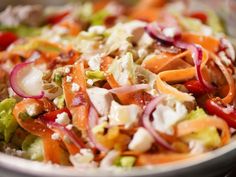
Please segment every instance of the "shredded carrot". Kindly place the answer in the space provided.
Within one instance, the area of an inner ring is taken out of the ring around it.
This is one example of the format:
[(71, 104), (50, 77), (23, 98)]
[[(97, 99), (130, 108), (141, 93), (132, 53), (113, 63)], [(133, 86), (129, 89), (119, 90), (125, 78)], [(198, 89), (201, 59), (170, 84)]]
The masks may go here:
[(184, 42), (198, 44), (202, 46), (204, 48), (212, 52), (216, 52), (218, 50), (219, 46), (219, 40), (215, 38), (210, 36), (206, 36), (200, 35), (193, 33), (186, 32), (182, 34), (182, 39)]
[(162, 93), (169, 94), (175, 96), (178, 100), (185, 101), (193, 101), (194, 99), (195, 98), (187, 93), (184, 93), (169, 85), (162, 79), (164, 78), (169, 81), (173, 81), (186, 80), (193, 78), (195, 75), (195, 70), (192, 66), (191, 68), (183, 69), (172, 71), (165, 71), (158, 74), (156, 80), (156, 89)]
[(190, 51), (185, 51), (179, 54), (175, 55), (168, 53), (162, 53), (146, 59), (143, 61), (142, 66), (147, 69), (155, 73), (158, 73), (165, 70), (169, 70), (173, 69), (184, 68), (190, 67), (190, 64), (180, 59), (190, 54)]
[(148, 165), (161, 164), (173, 162), (182, 160), (193, 157), (193, 155), (182, 153), (183, 154), (173, 153), (164, 153), (160, 154), (142, 154), (139, 156), (138, 157), (136, 163), (137, 166), (143, 166)]
[(232, 102), (235, 96), (235, 84), (234, 80), (232, 76), (228, 71), (226, 67), (226, 66), (223, 65), (220, 58), (216, 55), (214, 53), (210, 52), (210, 56), (218, 66), (224, 75), (228, 83), (229, 89), (228, 88), (228, 93), (223, 99), (222, 97), (222, 101), (224, 104), (228, 104)]
[(229, 128), (226, 122), (220, 118), (207, 116), (201, 119), (188, 120), (178, 123), (176, 129), (176, 133), (178, 137), (181, 137), (192, 133), (197, 132), (205, 128), (212, 127), (216, 127), (216, 128), (221, 130), (221, 137), (222, 145), (224, 145), (228, 143), (230, 139), (230, 133)]
[[(87, 128), (87, 123), (89, 107), (89, 101), (88, 96), (86, 90), (86, 81), (85, 76), (84, 67), (82, 62), (77, 62), (72, 69), (72, 71), (71, 75), (73, 79), (72, 82), (66, 82), (66, 80), (64, 77), (63, 82), (63, 92), (64, 90), (66, 104), (70, 111), (72, 115), (73, 119), (73, 124), (77, 126), (79, 129), (83, 129), (83, 130)], [(84, 104), (78, 104), (80, 105), (73, 106), (74, 99), (78, 96), (79, 92), (83, 97)], [(72, 89), (72, 84), (78, 84), (80, 88), (81, 89), (77, 92), (73, 92)]]
[(101, 67), (101, 71), (107, 71), (113, 60), (113, 58), (109, 56), (104, 57), (102, 59), (100, 69)]

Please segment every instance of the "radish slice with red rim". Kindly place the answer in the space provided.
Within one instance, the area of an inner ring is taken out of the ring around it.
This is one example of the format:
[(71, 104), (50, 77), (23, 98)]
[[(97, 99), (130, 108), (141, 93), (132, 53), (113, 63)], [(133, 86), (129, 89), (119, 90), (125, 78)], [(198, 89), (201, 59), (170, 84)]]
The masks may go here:
[(14, 92), (21, 97), (26, 98), (34, 98), (39, 99), (43, 97), (44, 95), (43, 89), (42, 86), (42, 78), (43, 74), (41, 70), (40, 70), (35, 67), (34, 66), (33, 62), (26, 62), (28, 63), (23, 63), (16, 65), (13, 69), (10, 74), (10, 85)]

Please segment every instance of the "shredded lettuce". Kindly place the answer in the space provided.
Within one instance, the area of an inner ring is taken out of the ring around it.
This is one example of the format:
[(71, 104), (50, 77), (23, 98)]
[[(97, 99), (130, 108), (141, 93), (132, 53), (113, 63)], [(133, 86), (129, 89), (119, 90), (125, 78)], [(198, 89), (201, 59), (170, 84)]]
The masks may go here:
[[(185, 138), (184, 139), (188, 141), (194, 140), (198, 140), (198, 141), (202, 142), (203, 145), (207, 148), (212, 148), (217, 147), (221, 144), (221, 140), (216, 128), (214, 127), (210, 127), (199, 131), (200, 132), (190, 134), (190, 135), (185, 136)], [(186, 117), (186, 119), (192, 120), (195, 119), (202, 119), (207, 115), (203, 109), (198, 108), (195, 110), (190, 112)]]
[(218, 33), (225, 32), (222, 22), (218, 15), (212, 10), (208, 10), (207, 13), (208, 18), (207, 19), (207, 24), (212, 28), (215, 33)]
[(91, 17), (90, 21), (92, 25), (102, 25), (103, 24), (106, 17), (110, 15), (106, 10), (101, 10), (97, 12), (93, 15)]
[(10, 139), (15, 131), (17, 127), (17, 123), (13, 115), (12, 116), (12, 111), (16, 103), (16, 100), (12, 98), (7, 98), (9, 99), (6, 99), (1, 102), (0, 103), (0, 136), (5, 142), (9, 142)]
[(43, 161), (43, 143), (41, 139), (33, 135), (28, 135), (25, 139), (22, 145), (22, 150), (24, 150), (26, 154), (25, 153), (26, 158), (33, 160), (39, 161)]
[(10, 31), (16, 33), (18, 36), (23, 37), (29, 37), (36, 36), (40, 35), (42, 30), (41, 28), (31, 27), (26, 26), (22, 25), (16, 26), (6, 26), (0, 25), (0, 31)]
[(105, 73), (102, 71), (86, 71), (86, 75), (88, 79), (92, 79), (96, 81), (100, 80), (104, 80), (105, 78)]
[(115, 160), (114, 165), (118, 167), (120, 167), (129, 168), (134, 166), (136, 159), (135, 157), (131, 156), (123, 156), (119, 157), (119, 158)]
[(133, 61), (133, 57), (132, 53), (128, 52), (119, 59), (118, 60), (114, 60), (110, 66), (108, 70), (109, 73), (112, 73), (116, 81), (122, 86), (127, 85), (132, 85), (130, 84), (134, 83), (135, 77), (135, 65)]

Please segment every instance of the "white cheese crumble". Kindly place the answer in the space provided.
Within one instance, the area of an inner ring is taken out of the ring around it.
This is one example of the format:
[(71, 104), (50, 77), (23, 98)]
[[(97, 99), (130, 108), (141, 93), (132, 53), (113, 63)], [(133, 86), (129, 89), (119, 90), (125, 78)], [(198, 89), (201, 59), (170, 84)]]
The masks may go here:
[(98, 111), (99, 115), (103, 116), (107, 116), (109, 112), (112, 100), (113, 100), (112, 94), (106, 89), (97, 87), (95, 87), (87, 89), (87, 92), (90, 99), (96, 110)]
[(95, 26), (91, 26), (88, 30), (89, 33), (100, 35), (104, 33), (106, 29), (105, 26), (99, 25)]
[(94, 84), (93, 80), (92, 79), (88, 79), (87, 82), (88, 85), (91, 86)]
[(74, 155), (71, 155), (70, 158), (71, 163), (75, 166), (80, 166), (80, 164), (87, 164), (92, 162), (94, 158), (94, 156), (93, 152), (89, 149), (82, 149), (79, 151), (81, 152)]
[(69, 67), (65, 67), (64, 72), (67, 74), (71, 73), (70, 72), (70, 68)]
[(72, 130), (73, 126), (73, 124), (69, 124), (65, 127), (69, 130)]
[(174, 133), (173, 126), (175, 124), (179, 121), (183, 119), (186, 115), (187, 114), (187, 110), (185, 106), (180, 102), (171, 98), (170, 99), (166, 101), (168, 102), (166, 104), (160, 103), (162, 104), (158, 104), (158, 105), (152, 115), (153, 115), (153, 125), (155, 129), (161, 132), (171, 135)]
[(154, 140), (153, 138), (145, 128), (140, 127), (136, 132), (133, 137), (133, 138), (129, 144), (128, 147), (131, 151), (132, 150), (142, 152), (144, 152), (150, 149)]
[(60, 139), (60, 135), (58, 133), (54, 133), (51, 135), (51, 139), (54, 140), (59, 140)]
[(70, 119), (67, 113), (66, 112), (62, 112), (64, 113), (57, 114), (57, 117), (55, 121), (56, 123), (64, 125), (68, 125), (70, 123)]
[(32, 117), (33, 116), (35, 116), (39, 114), (43, 111), (40, 105), (36, 104), (30, 104), (32, 105), (28, 105), (26, 108), (26, 111), (28, 115)]
[(171, 38), (175, 36), (176, 28), (170, 27), (166, 28), (164, 28), (162, 32), (163, 32), (163, 34), (167, 37), (171, 37)]
[(124, 125), (126, 129), (132, 126), (138, 122), (138, 118), (140, 115), (141, 111), (140, 107), (134, 104), (128, 105), (121, 105), (114, 101), (112, 101), (109, 116), (108, 114), (109, 120), (109, 124), (113, 126), (120, 125)]
[(202, 142), (195, 140), (191, 140), (189, 143), (189, 148), (191, 149), (190, 153), (193, 154), (200, 154), (204, 152), (205, 150), (205, 148)]
[(70, 76), (66, 76), (66, 82), (71, 82), (72, 81), (72, 77)]
[(95, 70), (100, 70), (101, 56), (102, 55), (97, 54), (93, 56), (89, 59), (88, 64), (91, 70), (97, 71)]
[(71, 90), (72, 92), (76, 92), (80, 90), (80, 86), (78, 84), (74, 83), (72, 83), (72, 87)]
[(109, 167), (113, 166), (114, 162), (120, 155), (120, 153), (118, 151), (112, 150), (111, 151), (110, 150), (104, 158), (103, 158), (100, 164), (100, 167), (103, 168)]

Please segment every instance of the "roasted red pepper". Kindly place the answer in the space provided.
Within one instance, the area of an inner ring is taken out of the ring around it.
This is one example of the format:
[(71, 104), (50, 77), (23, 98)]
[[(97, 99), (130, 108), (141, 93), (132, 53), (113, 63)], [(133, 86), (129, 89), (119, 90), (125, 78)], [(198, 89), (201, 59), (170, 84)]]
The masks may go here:
[(63, 12), (57, 14), (54, 14), (48, 17), (47, 16), (46, 22), (47, 24), (54, 25), (62, 21), (62, 19), (68, 15), (70, 13), (67, 11)]
[(62, 108), (64, 109), (61, 109), (50, 112), (44, 114), (40, 117), (43, 121), (43, 119), (49, 121), (53, 121), (54, 122), (57, 117), (57, 115), (62, 113), (65, 112), (67, 113), (69, 117), (72, 117), (70, 111), (66, 108)]
[(203, 23), (205, 24), (206, 23), (208, 18), (206, 14), (203, 12), (194, 12), (190, 14), (190, 17), (198, 19)]
[(192, 93), (196, 96), (202, 95), (206, 93), (206, 90), (202, 84), (197, 80), (192, 80), (187, 82), (184, 84), (184, 85), (190, 93)]
[(2, 50), (6, 50), (8, 46), (14, 42), (18, 39), (17, 35), (13, 34), (15, 33), (9, 32), (0, 32), (0, 51)]
[(236, 128), (236, 110), (234, 109), (230, 110), (226, 110), (230, 108), (227, 108), (217, 103), (211, 99), (208, 99), (205, 103), (205, 108), (209, 114), (215, 115), (223, 119), (227, 122), (230, 127)]

